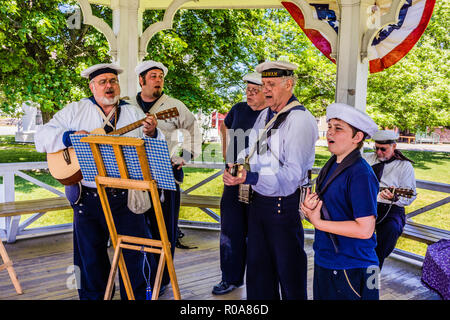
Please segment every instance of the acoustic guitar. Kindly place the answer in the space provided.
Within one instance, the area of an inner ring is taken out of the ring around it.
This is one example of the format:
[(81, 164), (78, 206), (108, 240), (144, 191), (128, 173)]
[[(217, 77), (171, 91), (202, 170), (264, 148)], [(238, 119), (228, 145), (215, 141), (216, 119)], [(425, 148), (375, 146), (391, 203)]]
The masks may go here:
[[(63, 185), (72, 185), (81, 181), (83, 177), (81, 171), (73, 146), (54, 153), (48, 153), (47, 156), (48, 167), (51, 175)], [(152, 115), (159, 120), (165, 120), (179, 116), (178, 109), (176, 108), (171, 108)], [(139, 127), (142, 126), (142, 121), (146, 119), (144, 118), (124, 127), (109, 133), (107, 135), (122, 135)], [(89, 132), (92, 134), (107, 134), (102, 127)]]

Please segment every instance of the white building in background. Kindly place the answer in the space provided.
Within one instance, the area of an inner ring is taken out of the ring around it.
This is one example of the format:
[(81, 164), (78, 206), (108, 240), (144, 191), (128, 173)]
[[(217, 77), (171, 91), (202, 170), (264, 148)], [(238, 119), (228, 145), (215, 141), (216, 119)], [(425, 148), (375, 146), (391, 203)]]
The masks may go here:
[(17, 126), (17, 131), (15, 134), (15, 142), (27, 142), (34, 143), (34, 134), (36, 131), (37, 126), (44, 124), (42, 120), (42, 115), (40, 109), (33, 105), (33, 102), (26, 102), (22, 104), (23, 115)]
[(200, 126), (201, 131), (203, 139), (203, 142), (219, 142), (220, 140), (219, 128), (220, 122), (220, 117), (214, 116), (215, 114), (221, 115), (216, 111), (211, 112), (213, 113), (208, 114), (202, 113), (204, 112), (199, 111), (195, 116)]

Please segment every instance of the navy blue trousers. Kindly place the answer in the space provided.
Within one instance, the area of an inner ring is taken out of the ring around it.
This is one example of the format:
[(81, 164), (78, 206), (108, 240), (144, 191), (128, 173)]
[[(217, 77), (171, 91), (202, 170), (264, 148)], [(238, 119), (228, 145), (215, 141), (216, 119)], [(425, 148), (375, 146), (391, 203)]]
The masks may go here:
[[(176, 191), (164, 190), (158, 189), (159, 195), (164, 192), (164, 201), (161, 202), (161, 207), (164, 219), (168, 237), (171, 247), (172, 258), (174, 258), (176, 243), (178, 236), (178, 225), (181, 194), (180, 187), (177, 183), (176, 187)], [(153, 239), (161, 240), (160, 235), (153, 206), (152, 204), (152, 208), (145, 212), (145, 216), (147, 217)], [(182, 182), (184, 176), (183, 169), (178, 170), (173, 167), (174, 176), (176, 180)], [(170, 283), (170, 279), (167, 267), (164, 270), (163, 276), (161, 284), (166, 285)], [(157, 265), (151, 264), (151, 270), (152, 286), (153, 286), (155, 275), (156, 277)], [(153, 260), (158, 261), (159, 259), (159, 255), (154, 255)]]
[(379, 289), (376, 283), (379, 280), (374, 277), (379, 277), (379, 272), (374, 269), (360, 268), (346, 269), (344, 274), (344, 270), (332, 269), (325, 268), (315, 264), (314, 268), (313, 287), (313, 300), (379, 300)]
[[(109, 237), (109, 233), (99, 197), (95, 189), (88, 189), (83, 187), (81, 199), (78, 204), (73, 205), (74, 215), (73, 227), (74, 265), (79, 268), (80, 276), (79, 282), (81, 286), (78, 290), (80, 300), (98, 300), (103, 299), (110, 270), (110, 263), (107, 251), (107, 244)], [(127, 190), (119, 190), (115, 195), (108, 192), (108, 199), (111, 209), (116, 229), (118, 234), (147, 238), (151, 237), (144, 215), (138, 215), (130, 211), (127, 206)], [(142, 272), (143, 254), (139, 252), (130, 250), (123, 250), (124, 259), (136, 299), (145, 299), (146, 282)], [(120, 293), (122, 299), (127, 299), (127, 295), (120, 276)]]
[(220, 265), (222, 273), (222, 280), (235, 285), (240, 285), (243, 283), (246, 265), (247, 237), (248, 213), (249, 205), (238, 201), (238, 196), (239, 186), (224, 186), (223, 192), (220, 205), (221, 215), (220, 253)]
[[(397, 242), (403, 231), (406, 219), (404, 207), (400, 207), (393, 204), (390, 209), (388, 204), (378, 203), (377, 208), (378, 221), (375, 228), (377, 241), (377, 246), (375, 250), (379, 260), (380, 270), (382, 267), (385, 259), (391, 254), (395, 247)], [(384, 219), (383, 218), (389, 209), (389, 213)]]
[(307, 300), (307, 258), (304, 248), (304, 233), (298, 211), (299, 203), (299, 190), (288, 197), (266, 197), (254, 192), (253, 199), (250, 205), (248, 227), (247, 272), (246, 280), (247, 294), (247, 299), (252, 300), (280, 300), (280, 286), (281, 288), (281, 298), (286, 299)]

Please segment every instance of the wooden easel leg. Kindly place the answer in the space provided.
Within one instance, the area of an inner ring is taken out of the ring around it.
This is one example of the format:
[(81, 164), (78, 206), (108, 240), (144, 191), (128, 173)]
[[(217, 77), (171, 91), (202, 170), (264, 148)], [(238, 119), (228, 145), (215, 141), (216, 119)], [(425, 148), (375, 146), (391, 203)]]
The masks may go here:
[(11, 280), (17, 293), (18, 294), (22, 294), (23, 292), (15, 271), (13, 267), (13, 264), (11, 260), (10, 260), (6, 250), (0, 238), (0, 255), (2, 259), (4, 264), (0, 266), (0, 271), (4, 268), (6, 268), (9, 274)]
[(166, 261), (167, 266), (170, 279), (171, 279), (171, 283), (175, 301), (176, 300), (180, 300), (181, 298), (180, 292), (177, 279), (173, 262), (170, 250), (170, 248), (166, 249), (168, 251), (168, 255)]
[[(110, 235), (111, 241), (115, 249), (117, 248), (118, 238), (117, 230), (116, 230), (113, 218), (112, 213), (107, 197), (106, 191), (104, 186), (97, 183), (97, 188), (100, 199), (104, 213)], [(123, 283), (129, 300), (135, 300), (134, 294), (132, 288), (130, 279), (127, 270), (123, 256), (123, 254), (119, 254), (118, 261), (119, 268)]]
[(165, 264), (165, 257), (164, 252), (165, 251), (161, 250), (160, 257), (159, 261), (156, 275), (155, 280), (154, 286), (152, 294), (152, 300), (157, 300), (159, 297), (159, 292), (160, 290), (163, 273), (164, 268)]
[(162, 250), (163, 250), (166, 262), (175, 300), (180, 300), (181, 298), (175, 270), (173, 263), (172, 255), (170, 249), (170, 243), (168, 239), (166, 228), (162, 212), (161, 204), (159, 198), (156, 183), (153, 183), (150, 192), (157, 222), (161, 240), (162, 244)]
[(116, 247), (115, 250), (108, 280), (107, 286), (105, 291), (104, 300), (111, 300), (112, 296), (112, 292), (113, 290), (116, 273), (118, 265), (119, 257), (121, 253), (121, 249), (120, 245), (121, 243), (121, 239), (120, 236)]

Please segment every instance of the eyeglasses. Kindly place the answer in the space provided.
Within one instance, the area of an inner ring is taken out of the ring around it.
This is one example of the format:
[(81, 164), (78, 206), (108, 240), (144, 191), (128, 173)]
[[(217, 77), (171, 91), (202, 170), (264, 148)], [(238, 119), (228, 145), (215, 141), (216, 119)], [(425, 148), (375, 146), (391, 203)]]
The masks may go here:
[(164, 80), (164, 76), (163, 74), (159, 75), (154, 74), (150, 74), (149, 77), (151, 80), (155, 80), (157, 79)]
[(100, 86), (105, 86), (108, 82), (111, 86), (116, 85), (119, 83), (119, 80), (115, 78), (111, 79), (104, 79), (97, 81), (97, 84)]
[(261, 93), (261, 89), (251, 88), (247, 88), (246, 91), (247, 95), (255, 95), (259, 93), (260, 91)]
[(376, 151), (381, 150), (383, 152), (384, 152), (388, 149), (387, 148), (383, 147), (375, 147)]

